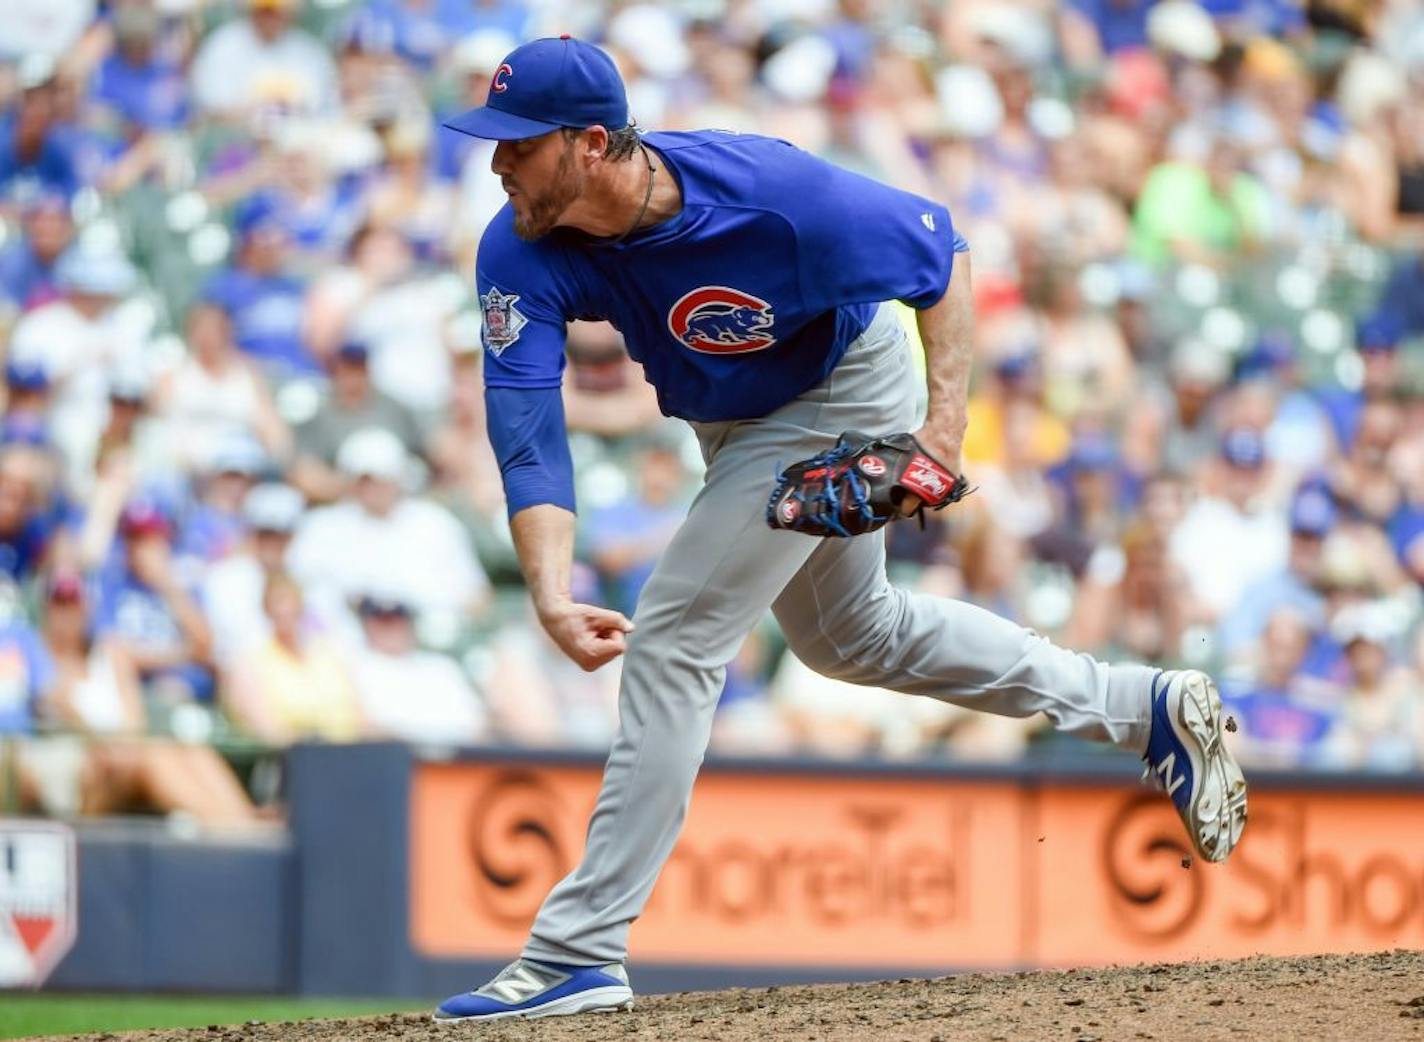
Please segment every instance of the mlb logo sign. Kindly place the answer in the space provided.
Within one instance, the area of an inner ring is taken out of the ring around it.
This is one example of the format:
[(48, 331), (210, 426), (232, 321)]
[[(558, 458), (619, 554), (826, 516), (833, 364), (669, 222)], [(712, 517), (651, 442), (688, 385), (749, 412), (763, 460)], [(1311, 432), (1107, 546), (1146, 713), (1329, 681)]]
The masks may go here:
[(77, 932), (77, 877), (74, 834), (69, 828), (58, 824), (0, 819), (0, 987), (39, 987), (73, 945)]

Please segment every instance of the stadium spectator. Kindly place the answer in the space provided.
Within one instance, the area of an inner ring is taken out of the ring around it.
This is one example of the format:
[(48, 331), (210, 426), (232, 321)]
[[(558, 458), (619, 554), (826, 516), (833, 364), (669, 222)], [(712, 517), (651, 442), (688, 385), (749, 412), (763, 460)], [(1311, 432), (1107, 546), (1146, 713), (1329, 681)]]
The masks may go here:
[(1217, 637), (1220, 653), (1232, 659), (1250, 651), (1261, 636), (1270, 618), (1283, 610), (1290, 610), (1315, 632), (1325, 624), (1325, 601), (1318, 589), (1325, 539), (1335, 525), (1336, 509), (1333, 501), (1324, 488), (1308, 484), (1296, 493), (1290, 515), (1290, 539), (1286, 563), (1279, 571), (1263, 576), (1247, 586), (1217, 624)]
[(17, 584), (30, 580), (51, 560), (63, 554), (55, 552), (57, 545), (68, 541), (55, 505), (45, 494), (45, 462), (34, 449), (21, 445), (13, 445), (0, 450), (0, 575)]
[(161, 378), (155, 390), (155, 410), (163, 416), (180, 462), (188, 471), (209, 460), (223, 442), (243, 434), (256, 438), (271, 459), (284, 459), (290, 446), (291, 435), (275, 407), (272, 394), (259, 369), (240, 353), (232, 337), (232, 326), (226, 311), (210, 302), (200, 301), (189, 310), (186, 326), (188, 351), (180, 362)]
[(268, 582), (285, 571), (287, 550), (306, 506), (299, 492), (289, 486), (269, 482), (250, 489), (242, 501), (241, 514), (246, 531), (245, 540), (205, 571), (201, 600), (213, 638), (214, 658), (221, 665), (229, 665), (250, 648), (266, 642), (271, 635), (270, 619), (263, 603)]
[(313, 611), (332, 628), (349, 627), (349, 607), (365, 592), (375, 588), (395, 597), (424, 624), (457, 629), (473, 614), (483, 610), (488, 596), (488, 581), (473, 553), (468, 536), (451, 513), (425, 497), (406, 494), (411, 461), (396, 435), (379, 428), (366, 428), (347, 437), (337, 456), (337, 468), (349, 483), (350, 493), (337, 503), (314, 510), (303, 520), (290, 551), (290, 567), (307, 591)]
[(1398, 614), (1387, 601), (1352, 605), (1337, 616), (1332, 626), (1334, 637), (1342, 647), (1349, 667), (1341, 718), (1332, 739), (1331, 757), (1333, 765), (1358, 769), (1405, 771), (1420, 765), (1419, 736), (1424, 733), (1424, 691), (1406, 663), (1395, 661), (1391, 650), (1400, 636)]
[(38, 81), (25, 86), (13, 108), (0, 112), (0, 207), (12, 210), (23, 206), (25, 200), (47, 192), (69, 199), (82, 185), (79, 160), (69, 138), (63, 134), (59, 118), (57, 85), (47, 76)]
[(479, 742), (488, 736), (488, 714), (482, 701), (453, 659), (419, 648), (415, 635), (413, 606), (387, 593), (369, 593), (359, 596), (356, 609), (361, 622), (363, 645), (353, 659), (353, 672), (368, 737), (451, 744)]
[(370, 355), (371, 376), (375, 387), (428, 421), (444, 408), (448, 395), (449, 364), (443, 336), (445, 325), (467, 298), (468, 289), (449, 274), (420, 267), (412, 242), (396, 229), (370, 221), (352, 239), (350, 265), (327, 272), (312, 289), (306, 324), (313, 349), (326, 358), (337, 345), (355, 340), (365, 345)]
[(211, 634), (195, 597), (186, 589), (173, 563), (173, 524), (156, 502), (138, 498), (127, 505), (119, 519), (120, 548), (116, 560), (101, 574), (95, 616), (95, 635), (113, 638), (135, 664), (148, 699), (171, 706), (194, 700), (209, 701), (215, 688), (210, 670)]
[(136, 137), (148, 132), (179, 131), (189, 118), (190, 98), (182, 64), (177, 55), (162, 47), (162, 16), (156, 8), (143, 3), (123, 3), (115, 6), (112, 21), (115, 48), (97, 65), (89, 93), (95, 102), (110, 108), (122, 122), (126, 136)]
[(245, 647), (226, 677), (224, 701), (232, 720), (247, 734), (269, 744), (284, 746), (297, 741), (317, 739), (332, 742), (354, 741), (361, 733), (362, 724), (351, 677), (341, 650), (325, 636), (310, 632), (301, 586), (284, 572), (274, 571), (268, 575), (260, 601), (271, 635)]
[(233, 221), (239, 242), (235, 262), (211, 276), (203, 290), (202, 298), (225, 311), (230, 318), (238, 348), (262, 365), (271, 379), (281, 380), (318, 371), (318, 364), (302, 336), (302, 317), (305, 288), (300, 279), (289, 273), (289, 237), (275, 198), (269, 193), (257, 193), (239, 203)]
[(628, 494), (608, 506), (591, 511), (584, 525), (589, 557), (600, 573), (606, 593), (604, 603), (625, 613), (632, 613), (642, 587), (685, 516), (687, 476), (681, 457), (681, 442), (674, 431), (664, 430), (646, 440), (633, 457), (633, 485)]
[(233, 552), (245, 533), (245, 522), (242, 515), (243, 500), (269, 467), (269, 462), (259, 446), (246, 435), (238, 434), (217, 446), (206, 464), (195, 477), (195, 498), (185, 507), (174, 551), (186, 567), (200, 568), (223, 560)]
[(1203, 621), (1214, 621), (1227, 611), (1255, 579), (1272, 573), (1285, 563), (1288, 539), (1285, 519), (1262, 498), (1267, 480), (1265, 449), (1260, 433), (1250, 428), (1241, 427), (1228, 431), (1221, 439), (1218, 461), (1207, 476), (1205, 493), (1193, 504), (1171, 535), (1169, 556), (1186, 577), (1188, 589), (1195, 601), (1194, 614)]
[(1258, 648), (1257, 658), (1245, 675), (1226, 674), (1221, 691), (1225, 709), (1234, 716), (1239, 727), (1238, 744), (1241, 755), (1249, 764), (1302, 768), (1329, 764), (1330, 753), (1329, 739), (1339, 720), (1339, 703), (1333, 693), (1311, 684), (1301, 672), (1312, 639), (1308, 624), (1287, 608), (1270, 617)]
[(206, 826), (252, 825), (257, 819), (257, 811), (230, 768), (209, 745), (145, 737), (149, 724), (135, 664), (117, 641), (94, 636), (88, 612), (89, 600), (82, 574), (57, 570), (45, 583), (44, 640), (55, 666), (55, 682), (44, 705), (50, 723), (77, 732), (77, 745), (62, 735), (28, 762), (38, 764), (46, 809), (52, 813), (98, 815), (142, 809), (165, 814), (181, 813)]
[[(67, 199), (59, 193), (45, 192), (36, 195), (24, 204), (20, 239), (0, 250), (0, 307), (16, 312), (32, 310), (58, 297), (60, 293), (56, 272), (57, 262), (73, 240), (74, 228)], [(4, 324), (4, 316), (0, 314), (0, 324)]]
[(142, 300), (131, 297), (138, 285), (138, 273), (123, 253), (79, 245), (65, 253), (57, 265), (55, 275), (62, 297), (25, 314), (13, 330), (9, 351), (10, 359), (43, 368), (52, 383), (54, 396), (50, 413), (50, 430), (56, 446), (71, 459), (82, 459), (104, 425), (108, 375), (120, 369), (144, 370), (154, 321), (152, 309)]
[(422, 429), (411, 411), (376, 388), (371, 380), (369, 347), (361, 341), (348, 341), (336, 350), (329, 363), (330, 384), (328, 394), (312, 417), (296, 429), (294, 460), (287, 479), (313, 502), (332, 502), (342, 495), (347, 483), (338, 470), (337, 459), (341, 447), (352, 434), (367, 429), (385, 430), (396, 437), (407, 453), (420, 454), (423, 448)]
[(300, 0), (246, 0), (246, 15), (224, 24), (205, 39), (195, 56), (191, 73), (193, 100), (207, 115), (235, 121), (266, 113), (328, 114), (334, 110), (338, 102), (336, 72), (332, 58), (318, 40), (293, 24)]

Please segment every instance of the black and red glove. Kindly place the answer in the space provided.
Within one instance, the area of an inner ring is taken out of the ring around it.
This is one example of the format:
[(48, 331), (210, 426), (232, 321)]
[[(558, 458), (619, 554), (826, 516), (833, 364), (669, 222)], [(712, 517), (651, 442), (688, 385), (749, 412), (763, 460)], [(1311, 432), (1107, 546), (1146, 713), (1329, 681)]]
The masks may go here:
[[(965, 477), (956, 474), (925, 450), (909, 432), (876, 439), (854, 431), (845, 431), (832, 449), (786, 468), (780, 475), (768, 503), (766, 517), (770, 527), (819, 536), (849, 537), (875, 531), (891, 521), (904, 516), (921, 516), (925, 508), (936, 510), (960, 500), (970, 489)], [(902, 505), (911, 495), (919, 501), (908, 513)]]

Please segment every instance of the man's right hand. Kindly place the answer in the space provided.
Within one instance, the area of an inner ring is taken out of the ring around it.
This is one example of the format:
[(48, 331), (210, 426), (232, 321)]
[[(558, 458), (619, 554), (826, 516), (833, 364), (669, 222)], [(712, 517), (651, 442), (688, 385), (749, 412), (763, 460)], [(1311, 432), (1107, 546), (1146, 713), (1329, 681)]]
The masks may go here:
[(586, 671), (592, 672), (626, 651), (626, 635), (634, 630), (633, 622), (620, 613), (610, 609), (568, 601), (564, 601), (539, 610), (539, 618), (549, 636), (569, 658)]

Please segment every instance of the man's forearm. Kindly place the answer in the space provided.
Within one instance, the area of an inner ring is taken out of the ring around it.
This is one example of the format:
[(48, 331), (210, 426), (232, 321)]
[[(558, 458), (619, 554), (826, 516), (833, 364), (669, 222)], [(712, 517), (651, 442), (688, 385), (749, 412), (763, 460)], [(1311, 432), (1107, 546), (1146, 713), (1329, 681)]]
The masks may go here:
[(512, 535), (523, 573), (537, 612), (543, 618), (554, 606), (571, 600), (571, 577), (575, 524), (575, 515), (566, 509), (550, 504), (538, 504), (519, 511), (511, 518)]
[(951, 280), (944, 296), (934, 306), (917, 312), (917, 322), (926, 357), (929, 404), (925, 423), (919, 435), (926, 448), (941, 458), (946, 465), (958, 469), (967, 422), (967, 399), (973, 356), (973, 306), (969, 254), (961, 253), (956, 256)]

